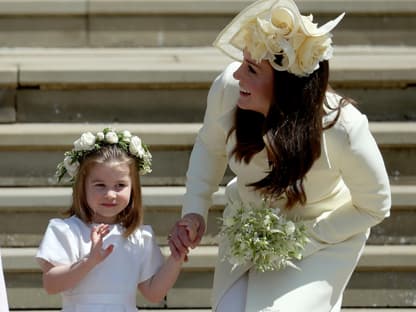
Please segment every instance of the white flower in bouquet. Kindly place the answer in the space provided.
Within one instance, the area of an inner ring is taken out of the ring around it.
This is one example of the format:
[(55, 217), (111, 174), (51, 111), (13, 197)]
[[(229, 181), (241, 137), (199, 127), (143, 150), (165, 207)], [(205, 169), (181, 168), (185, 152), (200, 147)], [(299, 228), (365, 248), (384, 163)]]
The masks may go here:
[(267, 206), (264, 200), (262, 205), (258, 207), (251, 204), (244, 204), (241, 202), (234, 202), (231, 206), (227, 207), (226, 214), (222, 219), (223, 222), (220, 233), (220, 237), (225, 238), (229, 244), (229, 248), (225, 256), (228, 261), (233, 265), (233, 269), (240, 265), (251, 263), (255, 269), (262, 272), (282, 269), (289, 265), (296, 267), (291, 260), (300, 260), (307, 241), (306, 229), (302, 222), (296, 222), (289, 219), (280, 213), (280, 209), (274, 209)]

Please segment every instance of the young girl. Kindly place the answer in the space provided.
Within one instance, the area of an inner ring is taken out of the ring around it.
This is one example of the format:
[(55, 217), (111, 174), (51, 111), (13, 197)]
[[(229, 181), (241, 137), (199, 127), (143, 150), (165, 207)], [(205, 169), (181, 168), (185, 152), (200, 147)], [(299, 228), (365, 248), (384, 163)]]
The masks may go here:
[(165, 262), (157, 244), (151, 226), (142, 225), (143, 215), (139, 174), (150, 173), (151, 155), (146, 147), (137, 136), (132, 136), (129, 131), (117, 132), (111, 129), (105, 129), (95, 135), (89, 132), (85, 133), (75, 142), (72, 151), (66, 152), (64, 161), (58, 165), (57, 176), (59, 180), (68, 174), (73, 184), (72, 205), (67, 212), (69, 217), (65, 219), (51, 219), (36, 256), (43, 272), (43, 286), (49, 294), (62, 293), (63, 311), (113, 311), (136, 311), (136, 286), (147, 300), (154, 302), (160, 302), (177, 279), (184, 258), (175, 260), (171, 255)]

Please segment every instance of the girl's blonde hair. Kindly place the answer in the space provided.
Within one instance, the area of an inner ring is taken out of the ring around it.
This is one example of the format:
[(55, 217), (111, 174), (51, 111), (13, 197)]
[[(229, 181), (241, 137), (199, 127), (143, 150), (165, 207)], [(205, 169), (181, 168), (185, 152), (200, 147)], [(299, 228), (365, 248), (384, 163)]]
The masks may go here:
[(94, 211), (89, 206), (87, 202), (85, 183), (87, 177), (92, 167), (97, 164), (115, 162), (128, 165), (132, 185), (131, 190), (130, 200), (126, 208), (117, 215), (117, 222), (125, 228), (124, 236), (127, 237), (134, 232), (135, 229), (142, 224), (143, 218), (143, 213), (140, 178), (136, 160), (130, 156), (122, 149), (114, 145), (107, 145), (87, 155), (80, 161), (80, 165), (73, 185), (72, 200), (71, 207), (65, 213), (70, 216), (74, 215), (87, 223), (91, 223), (94, 215)]

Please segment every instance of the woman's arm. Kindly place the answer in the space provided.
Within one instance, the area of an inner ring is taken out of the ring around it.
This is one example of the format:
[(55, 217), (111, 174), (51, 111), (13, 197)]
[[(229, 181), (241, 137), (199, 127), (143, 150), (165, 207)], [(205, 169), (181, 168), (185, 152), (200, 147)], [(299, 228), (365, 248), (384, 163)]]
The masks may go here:
[(342, 141), (338, 142), (335, 154), (330, 156), (340, 171), (341, 176), (351, 195), (351, 200), (335, 210), (325, 212), (310, 224), (310, 232), (313, 238), (322, 243), (331, 244), (343, 241), (381, 222), (384, 218), (389, 216), (391, 201), (391, 196), (388, 176), (385, 167), (380, 151), (369, 129), (367, 118), (352, 107), (342, 108), (348, 110), (346, 120), (343, 121), (344, 130), (344, 136), (339, 136)]
[[(229, 129), (225, 129), (221, 122), (221, 118), (235, 106), (239, 90), (238, 85), (233, 77), (233, 73), (239, 65), (239, 63), (232, 63), (215, 80), (212, 85), (208, 94), (206, 110), (202, 127), (198, 133), (191, 155), (186, 176), (186, 192), (184, 198), (182, 212), (182, 219), (176, 223), (170, 234), (171, 239), (169, 244), (173, 256), (177, 258), (190, 248), (194, 248), (200, 241), (205, 230), (208, 216), (208, 210), (212, 204), (212, 195), (218, 188), (227, 166), (226, 143), (227, 134)], [(180, 221), (190, 220), (196, 229), (196, 237), (195, 241), (191, 241), (187, 236), (187, 232), (180, 226)]]
[(103, 261), (111, 253), (113, 249), (112, 245), (103, 250), (102, 247), (103, 238), (109, 231), (109, 226), (102, 224), (93, 228), (91, 232), (91, 240), (92, 242), (91, 251), (89, 255), (72, 264), (64, 265), (54, 265), (43, 259), (39, 258), (38, 260), (41, 267), (43, 280), (43, 286), (48, 294), (54, 294), (73, 288), (97, 265)]

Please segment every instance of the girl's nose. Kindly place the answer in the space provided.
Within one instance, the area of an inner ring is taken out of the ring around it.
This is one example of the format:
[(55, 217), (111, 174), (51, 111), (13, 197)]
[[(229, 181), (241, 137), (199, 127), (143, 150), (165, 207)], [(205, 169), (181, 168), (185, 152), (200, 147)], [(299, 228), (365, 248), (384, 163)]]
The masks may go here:
[(110, 199), (116, 198), (117, 195), (115, 191), (110, 189), (111, 190), (107, 190), (105, 194), (106, 197)]

